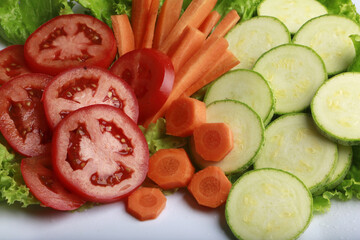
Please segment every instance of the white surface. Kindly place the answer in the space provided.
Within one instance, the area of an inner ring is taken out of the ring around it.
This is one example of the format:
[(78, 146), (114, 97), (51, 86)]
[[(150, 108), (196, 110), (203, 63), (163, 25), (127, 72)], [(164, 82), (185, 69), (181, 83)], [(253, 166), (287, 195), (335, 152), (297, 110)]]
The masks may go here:
[[(38, 207), (32, 207), (25, 209), (10, 207), (2, 203), (0, 205), (0, 240), (7, 240), (14, 239), (25, 240), (29, 239), (36, 240), (45, 240), (59, 239), (63, 240), (100, 239), (104, 240), (111, 239), (145, 239), (168, 240), (177, 239), (181, 240), (188, 239), (204, 239), (208, 240), (235, 239), (226, 224), (224, 216), (224, 206), (216, 210), (211, 210), (198, 206), (190, 195), (185, 191), (180, 191), (168, 197), (166, 208), (158, 219), (141, 223), (126, 213), (123, 202), (119, 202), (95, 207), (84, 212), (64, 213)], [(322, 240), (342, 239), (347, 240), (360, 239), (360, 201), (355, 200), (346, 202), (332, 201), (332, 206), (330, 212), (320, 215), (315, 215), (309, 227), (299, 239), (304, 240)], [(360, 9), (360, 0), (353, 0), (358, 9)], [(0, 43), (0, 49), (5, 45)]]

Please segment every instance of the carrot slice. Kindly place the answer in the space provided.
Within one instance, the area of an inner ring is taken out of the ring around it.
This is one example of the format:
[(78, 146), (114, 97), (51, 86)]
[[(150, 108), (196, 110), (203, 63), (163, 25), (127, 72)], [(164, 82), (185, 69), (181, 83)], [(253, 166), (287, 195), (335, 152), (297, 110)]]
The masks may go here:
[(121, 14), (123, 15), (111, 15), (112, 25), (115, 37), (117, 44), (119, 57), (126, 53), (135, 49), (134, 35), (132, 29), (128, 16), (125, 14)]
[(219, 123), (205, 123), (194, 129), (193, 135), (194, 135), (195, 150), (202, 158), (208, 161), (220, 161), (232, 150), (233, 146), (233, 137), (232, 132), (230, 128), (227, 124), (221, 122)]
[(206, 36), (201, 32), (197, 29), (192, 27), (187, 27), (184, 32), (179, 43), (179, 45), (175, 46), (174, 47), (175, 51), (174, 52), (169, 54), (170, 57), (172, 61), (174, 68), (176, 74), (185, 63), (186, 61), (190, 59), (190, 57), (196, 53), (202, 45), (205, 40)]
[(154, 35), (155, 28), (155, 24), (157, 16), (160, 3), (160, 0), (152, 0), (149, 10), (147, 20), (144, 34), (141, 47), (144, 48), (152, 48)]
[(192, 135), (195, 128), (206, 122), (206, 106), (204, 102), (191, 98), (187, 97), (183, 97), (176, 100), (172, 103), (166, 112), (165, 119), (166, 117), (166, 132), (170, 135), (184, 137)]
[(153, 42), (153, 48), (154, 48), (158, 49), (159, 47), (162, 43), (171, 30), (175, 25), (179, 19), (180, 14), (182, 8), (183, 0), (165, 0), (165, 1), (161, 8), (156, 24), (155, 32)]
[(147, 24), (149, 10), (152, 1), (150, 0), (132, 0), (132, 4), (131, 25), (133, 30), (135, 44), (135, 48), (137, 49), (141, 48), (142, 42)]
[(209, 166), (198, 172), (194, 174), (194, 175), (187, 188), (194, 197), (198, 203), (200, 205), (212, 208), (216, 208), (223, 204), (226, 200), (229, 193), (231, 187), (231, 183), (220, 168), (215, 166)]
[(214, 36), (219, 37), (224, 37), (236, 24), (239, 21), (240, 17), (237, 12), (237, 11), (233, 9), (234, 10), (229, 11), (226, 15), (220, 22), (218, 25), (214, 30), (210, 36), (210, 37)]
[(156, 188), (142, 187), (135, 191), (128, 197), (127, 202), (127, 211), (132, 215), (138, 219), (142, 221), (153, 219), (157, 218), (162, 211), (166, 205), (166, 198), (160, 189)]
[(184, 96), (190, 96), (200, 89), (218, 78), (222, 75), (227, 72), (240, 63), (240, 62), (234, 55), (231, 51), (227, 50), (216, 62), (212, 67), (202, 78), (197, 81), (192, 85), (185, 91)]
[(206, 41), (202, 48), (191, 57), (180, 70), (176, 76), (173, 89), (168, 98), (164, 104), (156, 114), (152, 117), (146, 121), (145, 126), (152, 122), (156, 122), (156, 120), (164, 115), (166, 111), (172, 103), (182, 95), (186, 90), (188, 88), (201, 78), (208, 71), (209, 71), (218, 58), (218, 56), (223, 54), (226, 50), (228, 46), (227, 40), (223, 38), (212, 38), (214, 40)]
[(212, 11), (207, 17), (201, 25), (200, 24), (199, 30), (205, 34), (207, 37), (220, 19), (221, 17), (221, 15), (216, 11)]
[(159, 149), (156, 153), (152, 155), (149, 161), (149, 166), (148, 177), (162, 188), (165, 189), (171, 189), (175, 188), (186, 187), (190, 181), (195, 171), (187, 154), (184, 149), (181, 148), (177, 149)]
[(170, 32), (163, 42), (159, 48), (159, 50), (167, 54), (169, 50), (174, 43), (178, 41), (186, 26), (190, 26), (196, 28), (198, 28), (205, 19), (209, 14), (216, 4), (217, 0), (193, 0), (189, 5), (174, 27)]

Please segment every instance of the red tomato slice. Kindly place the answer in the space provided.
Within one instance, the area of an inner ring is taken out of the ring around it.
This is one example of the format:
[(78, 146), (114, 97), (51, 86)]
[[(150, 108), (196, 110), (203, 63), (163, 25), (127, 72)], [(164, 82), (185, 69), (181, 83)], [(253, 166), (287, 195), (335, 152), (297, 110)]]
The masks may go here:
[(54, 18), (39, 27), (34, 33), (30, 35), (25, 44), (25, 59), (29, 66), (34, 72), (39, 72), (54, 75), (68, 68), (78, 66), (98, 66), (107, 68), (112, 62), (116, 54), (116, 42), (111, 29), (103, 22), (91, 16), (82, 14), (71, 14), (69, 15), (62, 15)]
[(51, 132), (46, 120), (43, 105), (41, 102), (43, 91), (48, 82), (51, 80), (51, 76), (37, 73), (30, 73), (13, 78), (12, 80), (4, 84), (0, 89), (0, 130), (7, 141), (14, 150), (26, 156), (37, 156), (47, 152), (50, 150)]
[(71, 113), (59, 123), (54, 132), (52, 148), (52, 160), (54, 170), (61, 182), (69, 189), (85, 199), (94, 202), (110, 202), (118, 200), (128, 195), (140, 185), (145, 179), (148, 169), (149, 150), (145, 138), (138, 126), (122, 111), (114, 107), (107, 105), (91, 105), (77, 110)]
[(60, 182), (56, 177), (51, 168), (51, 156), (41, 156), (37, 157), (22, 159), (21, 164), (21, 172), (25, 182), (31, 193), (44, 205), (53, 209), (65, 211), (74, 210), (78, 208), (86, 202), (76, 195), (68, 191), (62, 186)]
[(130, 52), (120, 57), (113, 65), (110, 70), (110, 71), (119, 76), (130, 84), (134, 90), (139, 102), (139, 122), (142, 123), (149, 117), (156, 113), (165, 102), (169, 95), (172, 89), (175, 75), (172, 63), (169, 57), (157, 50), (153, 49), (138, 49)]
[(5, 84), (3, 83), (7, 82), (12, 78), (22, 74), (29, 73), (31, 72), (29, 68), (27, 66), (24, 59), (24, 46), (22, 45), (12, 45), (0, 51), (0, 85)]
[(136, 97), (131, 87), (124, 81), (107, 70), (99, 67), (79, 67), (61, 73), (54, 77), (45, 90), (43, 97), (43, 101), (46, 115), (50, 126), (53, 128), (69, 113), (82, 107), (97, 104), (102, 104), (111, 105), (122, 110), (135, 122), (137, 122), (139, 113), (139, 109)]

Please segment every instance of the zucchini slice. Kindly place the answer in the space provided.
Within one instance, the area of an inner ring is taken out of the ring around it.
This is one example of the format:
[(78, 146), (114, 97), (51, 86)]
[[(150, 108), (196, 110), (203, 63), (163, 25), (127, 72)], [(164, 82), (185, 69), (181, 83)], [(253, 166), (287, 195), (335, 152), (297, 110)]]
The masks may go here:
[(312, 193), (315, 193), (324, 187), (334, 168), (338, 158), (337, 151), (337, 145), (321, 135), (317, 130), (310, 115), (303, 113), (296, 113), (282, 116), (269, 124), (265, 132), (265, 144), (254, 165), (254, 169), (267, 168), (275, 168), (287, 171), (298, 177), (302, 180)]
[(258, 58), (265, 52), (274, 47), (291, 41), (291, 37), (289, 32), (285, 25), (281, 21), (276, 18), (267, 16), (258, 16), (242, 22), (234, 27), (225, 37), (229, 43), (229, 49), (241, 62), (234, 68), (241, 69), (251, 69)]
[(346, 70), (353, 61), (355, 57), (355, 48), (349, 36), (355, 34), (360, 34), (360, 25), (348, 18), (338, 15), (325, 15), (311, 19), (305, 23), (294, 36), (293, 41), (294, 43), (309, 46), (317, 52), (323, 60), (329, 75), (333, 75)]
[(275, 114), (283, 114), (295, 112), (299, 112), (309, 107), (311, 101), (317, 90), (327, 79), (327, 73), (323, 61), (315, 51), (306, 46), (291, 44), (284, 44), (270, 50), (261, 56), (255, 64), (254, 71), (259, 72), (265, 79), (269, 81), (270, 85), (273, 90), (276, 101), (275, 108)]
[(294, 175), (284, 171), (276, 169), (261, 169), (247, 172), (234, 183), (230, 191), (225, 208), (225, 214), (227, 222), (234, 235), (239, 239), (251, 239), (255, 240), (264, 239), (274, 239), (278, 240), (289, 239), (296, 239), (308, 226), (312, 217), (312, 210), (313, 206), (312, 195), (304, 184)]
[(246, 103), (249, 106), (261, 117), (265, 125), (272, 119), (274, 113), (275, 101), (272, 91), (268, 82), (258, 73), (250, 70), (243, 69), (239, 69), (228, 72), (215, 81), (207, 90), (204, 100), (205, 104), (208, 105), (213, 102), (219, 100), (231, 99)]

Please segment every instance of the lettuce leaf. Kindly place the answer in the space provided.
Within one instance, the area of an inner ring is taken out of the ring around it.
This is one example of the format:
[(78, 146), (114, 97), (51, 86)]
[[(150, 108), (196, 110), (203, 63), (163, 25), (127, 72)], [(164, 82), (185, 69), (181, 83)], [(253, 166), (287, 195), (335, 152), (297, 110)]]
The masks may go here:
[(59, 15), (72, 13), (72, 2), (68, 2), (67, 0), (1, 0), (0, 7), (0, 37), (10, 44), (24, 44), (27, 37), (41, 25), (47, 21)]
[(356, 7), (351, 0), (317, 0), (325, 6), (330, 14), (337, 14), (345, 16), (351, 19), (360, 24), (360, 16), (357, 12)]
[(232, 1), (228, 0), (218, 0), (214, 10), (218, 11), (222, 16), (225, 16), (230, 10), (235, 9), (241, 17), (241, 21), (249, 19), (252, 17), (256, 15), (258, 5), (263, 1), (261, 0), (236, 0)]
[(352, 40), (355, 48), (356, 54), (356, 56), (354, 60), (350, 66), (349, 65), (348, 71), (351, 72), (360, 72), (360, 35), (351, 35), (350, 37)]
[(0, 144), (0, 202), (4, 200), (8, 204), (20, 203), (22, 207), (26, 207), (33, 204), (40, 204), (38, 200), (36, 200), (34, 196), (30, 193), (23, 180), (20, 169), (20, 165), (15, 159), (15, 154), (8, 152), (5, 146)]
[[(115, 0), (74, 0), (78, 3), (90, 11), (91, 15), (106, 23), (107, 25), (112, 26), (111, 21), (111, 15), (112, 15), (116, 14), (115, 9)], [(126, 2), (124, 1), (120, 1), (124, 3)]]

